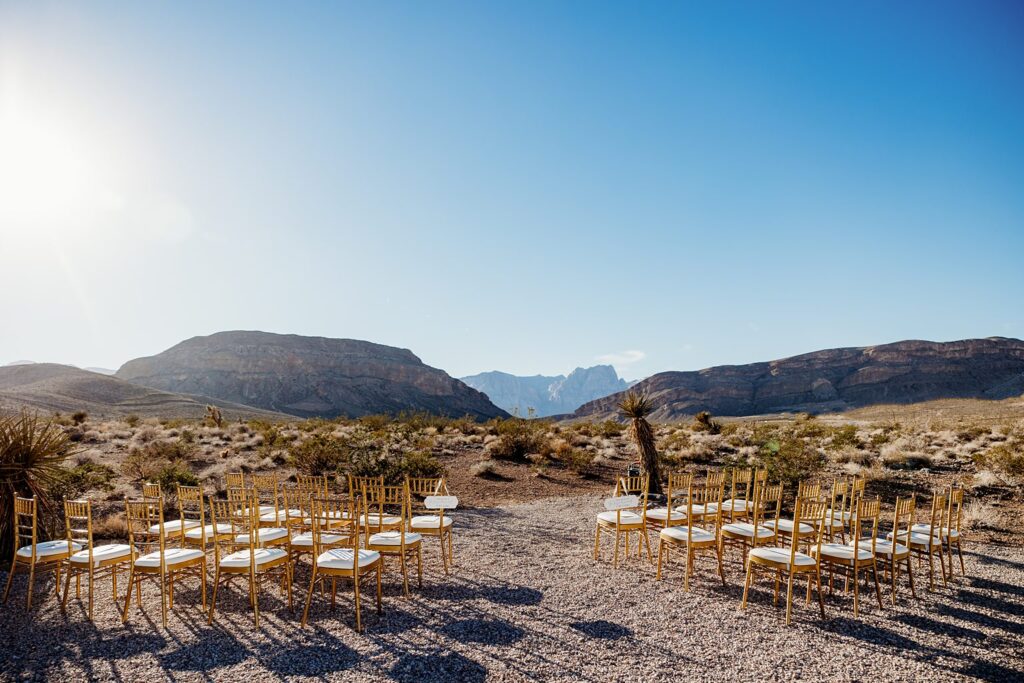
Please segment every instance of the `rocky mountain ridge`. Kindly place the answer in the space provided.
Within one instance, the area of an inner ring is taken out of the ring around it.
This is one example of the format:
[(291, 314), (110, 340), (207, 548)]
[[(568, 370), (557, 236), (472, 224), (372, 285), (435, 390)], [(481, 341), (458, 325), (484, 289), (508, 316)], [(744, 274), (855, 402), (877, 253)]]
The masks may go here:
[[(1006, 398), (1024, 393), (1024, 341), (999, 337), (948, 342), (904, 341), (884, 345), (823, 350), (774, 361), (732, 366), (719, 366), (697, 371), (658, 373), (638, 383), (635, 388), (652, 396), (657, 407), (652, 417), (663, 422), (684, 418), (703, 410), (722, 416), (747, 416), (781, 412), (831, 412), (884, 403), (912, 403), (943, 398)], [(573, 415), (582, 418), (615, 415), (619, 393), (581, 405)]]
[(511, 413), (526, 416), (531, 408), (538, 417), (571, 413), (584, 403), (626, 389), (631, 383), (619, 378), (612, 365), (598, 365), (587, 368), (576, 367), (569, 375), (545, 376), (518, 376), (498, 371), (486, 372), (460, 379), (468, 385), (483, 392), (498, 406)]

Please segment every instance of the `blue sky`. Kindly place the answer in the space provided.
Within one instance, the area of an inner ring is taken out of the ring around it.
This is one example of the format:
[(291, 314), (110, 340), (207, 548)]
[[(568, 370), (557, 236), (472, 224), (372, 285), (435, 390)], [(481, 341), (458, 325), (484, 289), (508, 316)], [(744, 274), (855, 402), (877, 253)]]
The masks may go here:
[(817, 349), (900, 340), (1024, 335), (1024, 5), (1017, 3), (328, 3), (322, 4), (0, 3), (0, 218), (0, 288), (3, 304), (0, 363), (24, 358), (111, 367), (198, 334), (238, 328), (357, 338), (405, 347), (456, 376), (487, 370), (552, 374), (608, 360), (626, 377), (775, 358)]

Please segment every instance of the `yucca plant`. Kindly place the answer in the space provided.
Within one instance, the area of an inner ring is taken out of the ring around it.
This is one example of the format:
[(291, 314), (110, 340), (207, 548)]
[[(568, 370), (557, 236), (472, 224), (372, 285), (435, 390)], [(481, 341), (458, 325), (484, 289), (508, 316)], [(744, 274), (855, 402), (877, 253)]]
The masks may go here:
[(62, 470), (61, 466), (65, 459), (74, 452), (75, 447), (61, 426), (51, 420), (28, 414), (0, 417), (0, 549), (4, 553), (14, 544), (14, 497), (19, 496), (28, 497), (34, 495), (37, 499), (42, 528), (52, 531), (53, 523), (61, 517), (55, 503), (51, 498), (51, 489), (58, 483)]
[(618, 405), (620, 412), (630, 420), (629, 434), (635, 440), (640, 458), (641, 469), (649, 478), (650, 494), (662, 494), (659, 459), (656, 447), (654, 432), (647, 418), (654, 410), (653, 400), (646, 394), (628, 391)]

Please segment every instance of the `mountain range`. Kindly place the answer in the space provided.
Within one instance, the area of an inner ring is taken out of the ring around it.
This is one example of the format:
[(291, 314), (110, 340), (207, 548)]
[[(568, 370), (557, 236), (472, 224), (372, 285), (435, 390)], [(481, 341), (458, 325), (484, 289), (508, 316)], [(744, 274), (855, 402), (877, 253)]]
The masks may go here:
[(487, 372), (460, 378), (462, 382), (486, 394), (494, 404), (511, 413), (527, 417), (532, 409), (534, 415), (541, 417), (570, 413), (585, 403), (626, 389), (631, 383), (618, 377), (612, 365), (598, 365), (587, 368), (577, 368), (568, 375), (544, 376), (518, 376), (498, 371)]
[[(650, 396), (656, 407), (652, 418), (661, 421), (677, 420), (705, 410), (721, 416), (745, 416), (802, 411), (816, 413), (841, 411), (876, 404), (907, 404), (943, 398), (1003, 399), (1024, 394), (1024, 341), (999, 337), (942, 343), (912, 340), (883, 345), (823, 350), (774, 361), (742, 365), (714, 367), (698, 371), (658, 373), (638, 383), (634, 389)], [(573, 415), (580, 419), (615, 415), (620, 393), (582, 404)]]

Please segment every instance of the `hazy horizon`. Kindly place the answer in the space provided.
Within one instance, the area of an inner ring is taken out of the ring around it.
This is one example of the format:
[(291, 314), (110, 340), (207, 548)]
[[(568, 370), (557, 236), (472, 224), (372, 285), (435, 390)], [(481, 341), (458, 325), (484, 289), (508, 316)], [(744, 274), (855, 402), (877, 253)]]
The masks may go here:
[(518, 375), (556, 375), (605, 362), (630, 381), (660, 372), (771, 360), (826, 348), (876, 345), (907, 339), (1024, 338), (1024, 70), (1024, 4), (901, 3), (669, 6), (592, 3), (456, 3), (302, 6), (10, 2), (0, 8), (0, 364), (23, 360), (115, 369), (130, 358), (153, 355), (189, 337), (236, 329), (360, 339), (410, 349), (426, 363), (458, 377), (496, 370)]

